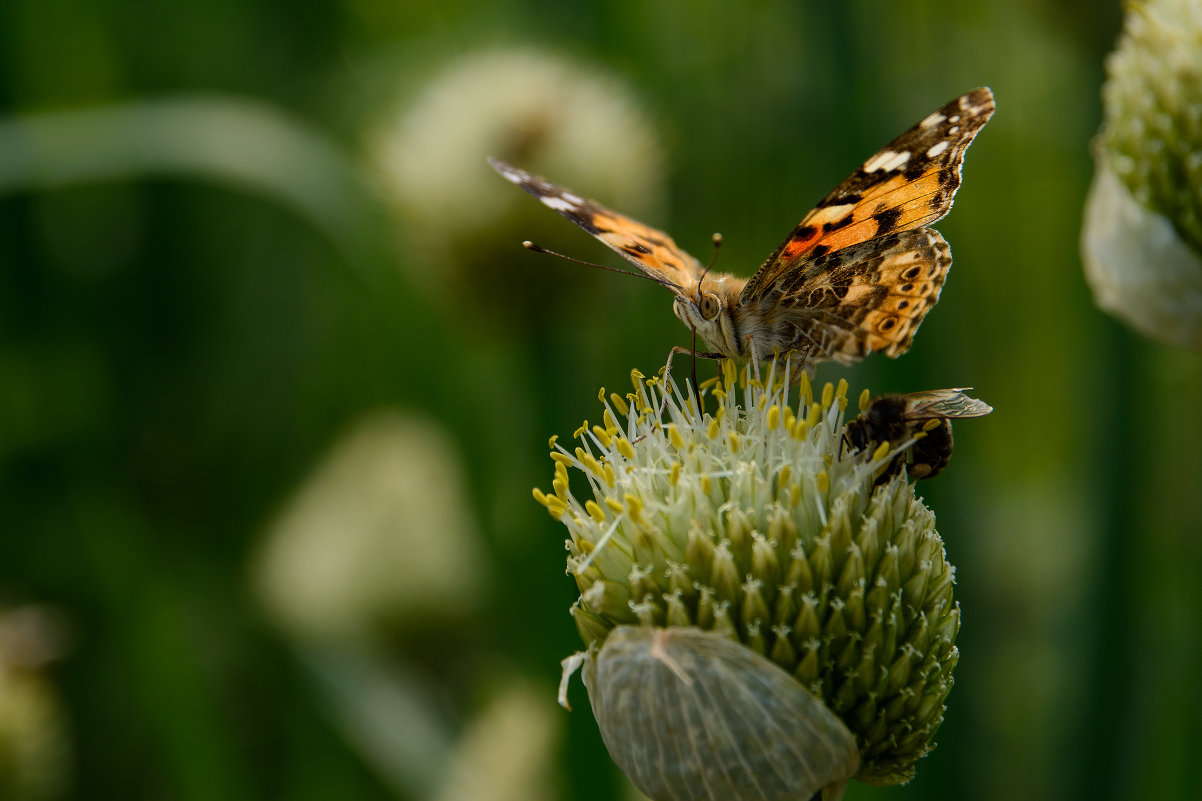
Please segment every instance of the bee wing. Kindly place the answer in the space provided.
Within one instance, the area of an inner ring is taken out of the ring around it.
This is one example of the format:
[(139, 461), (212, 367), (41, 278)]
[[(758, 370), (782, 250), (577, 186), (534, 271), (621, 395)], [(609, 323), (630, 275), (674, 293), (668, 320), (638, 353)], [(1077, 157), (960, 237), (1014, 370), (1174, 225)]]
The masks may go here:
[(984, 416), (992, 412), (992, 407), (980, 400), (964, 394), (963, 390), (972, 388), (966, 387), (918, 392), (905, 395), (906, 405), (905, 420), (920, 420), (941, 417), (958, 419)]
[(684, 289), (695, 285), (701, 277), (702, 267), (696, 259), (678, 246), (668, 234), (606, 208), (565, 188), (489, 156), (489, 164), (504, 178), (517, 185), (548, 207), (566, 217), (609, 247), (650, 277), (678, 294)]

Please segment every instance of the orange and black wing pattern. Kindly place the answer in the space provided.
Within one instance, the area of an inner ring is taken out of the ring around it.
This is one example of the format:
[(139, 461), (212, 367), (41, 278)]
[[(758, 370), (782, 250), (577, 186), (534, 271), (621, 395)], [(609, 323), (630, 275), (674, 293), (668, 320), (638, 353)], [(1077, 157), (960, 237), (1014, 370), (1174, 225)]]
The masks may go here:
[(745, 302), (771, 290), (773, 285), (810, 258), (815, 258), (892, 233), (915, 229), (931, 224), (948, 213), (961, 180), (961, 167), (966, 149), (996, 109), (991, 90), (980, 87), (954, 99), (893, 140), (865, 162), (805, 216), (785, 241), (773, 252), (744, 288), (742, 298)]
[(572, 221), (616, 252), (650, 277), (678, 293), (695, 285), (700, 277), (702, 269), (697, 260), (677, 245), (669, 235), (616, 212), (535, 175), (490, 157), (488, 162), (501, 176), (520, 187), (543, 204)]

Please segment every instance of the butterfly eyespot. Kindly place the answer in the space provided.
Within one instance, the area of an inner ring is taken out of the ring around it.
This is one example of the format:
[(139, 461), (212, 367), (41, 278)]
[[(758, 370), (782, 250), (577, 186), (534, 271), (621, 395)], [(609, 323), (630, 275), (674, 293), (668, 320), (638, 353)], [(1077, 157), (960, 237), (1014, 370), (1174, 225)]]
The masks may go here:
[(700, 312), (704, 319), (712, 321), (717, 318), (721, 308), (720, 302), (716, 295), (705, 293), (701, 295), (698, 307)]

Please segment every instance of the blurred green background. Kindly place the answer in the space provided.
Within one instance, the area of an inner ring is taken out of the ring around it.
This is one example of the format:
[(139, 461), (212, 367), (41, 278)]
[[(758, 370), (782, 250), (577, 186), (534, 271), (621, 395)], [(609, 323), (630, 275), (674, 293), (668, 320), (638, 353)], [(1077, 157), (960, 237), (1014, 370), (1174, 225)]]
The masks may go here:
[(918, 490), (935, 511), (959, 580), (961, 662), (938, 747), (904, 789), (850, 788), (847, 798), (1195, 799), (1194, 756), (1202, 746), (1202, 536), (1199, 358), (1143, 341), (1092, 307), (1077, 246), (1105, 57), (1120, 29), (1120, 4), (1072, 0), (877, 2), (380, 2), (5, 0), (0, 22), (0, 799), (633, 799), (608, 759), (578, 682), (571, 715), (553, 705), (560, 660), (580, 646), (567, 611), (577, 592), (564, 573), (563, 531), (529, 496), (551, 480), (545, 440), (598, 416), (597, 388), (625, 389), (631, 367), (651, 374), (686, 336), (662, 289), (522, 251), (521, 239), (613, 264), (603, 248), (490, 172), (483, 157), (496, 154), (664, 228), (704, 259), (713, 230), (726, 235), (718, 268), (748, 275), (815, 201), (879, 147), (950, 98), (981, 84), (994, 88), (999, 111), (969, 151), (956, 208), (939, 226), (956, 257), (940, 303), (903, 359), (821, 366), (817, 377), (883, 393), (971, 385), (996, 413), (958, 426), (953, 467)]

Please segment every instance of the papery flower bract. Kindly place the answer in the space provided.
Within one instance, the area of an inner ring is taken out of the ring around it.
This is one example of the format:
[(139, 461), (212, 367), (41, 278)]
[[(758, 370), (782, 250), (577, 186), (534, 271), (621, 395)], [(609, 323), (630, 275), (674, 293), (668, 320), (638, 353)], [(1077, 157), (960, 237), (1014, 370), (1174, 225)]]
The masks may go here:
[[(851, 454), (841, 441), (848, 384), (826, 385), (816, 399), (803, 375), (797, 405), (788, 403), (788, 378), (770, 370), (764, 385), (724, 362), (724, 379), (711, 388), (718, 409), (700, 418), (674, 385), (670, 386), (665, 419), (659, 423), (660, 381), (633, 374), (635, 389), (624, 397), (602, 392), (602, 422), (576, 431), (580, 444), (569, 451), (552, 440), (555, 475), (550, 494), (535, 489), (535, 497), (568, 528), (568, 567), (581, 592), (572, 612), (585, 643), (597, 648), (615, 626), (694, 627), (724, 633), (783, 668), (834, 712), (855, 735), (861, 756), (857, 780), (892, 785), (913, 777), (915, 761), (932, 749), (958, 656), (954, 643), (960, 613), (953, 596), (954, 569), (948, 562), (930, 510), (915, 497), (912, 485), (899, 475), (873, 491), (874, 476), (907, 442)], [(588, 486), (572, 489), (573, 474)]]

